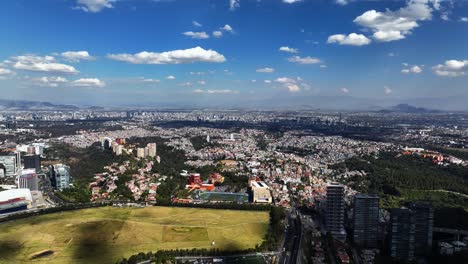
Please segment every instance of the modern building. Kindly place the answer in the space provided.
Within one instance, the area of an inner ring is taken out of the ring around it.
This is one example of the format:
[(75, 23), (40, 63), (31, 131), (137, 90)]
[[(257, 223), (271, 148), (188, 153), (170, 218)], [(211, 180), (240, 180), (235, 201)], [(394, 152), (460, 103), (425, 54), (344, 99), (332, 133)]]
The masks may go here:
[(145, 148), (137, 148), (137, 157), (142, 158), (146, 157), (145, 156)]
[(373, 248), (377, 247), (378, 235), (379, 213), (379, 199), (378, 195), (370, 194), (357, 194), (354, 198), (353, 223), (353, 239), (354, 243), (364, 248)]
[(6, 169), (4, 165), (2, 164), (0, 164), (0, 178), (2, 178), (6, 177)]
[(254, 203), (272, 203), (272, 199), (271, 192), (269, 187), (265, 182), (261, 181), (252, 181), (251, 180), (250, 185), (252, 191), (253, 199), (252, 199)]
[(6, 155), (0, 156), (0, 164), (4, 165), (5, 171), (5, 176), (7, 177), (11, 177), (16, 176), (20, 167), (20, 154), (18, 151), (17, 153), (13, 153)]
[(35, 169), (37, 174), (38, 173), (41, 171), (41, 159), (40, 155), (34, 154), (28, 154), (30, 155), (25, 155), (23, 158), (24, 165), (24, 169)]
[(416, 203), (412, 203), (409, 207), (412, 211), (415, 219), (415, 255), (424, 255), (430, 252), (432, 248), (433, 232), (434, 213), (433, 208), (431, 204), (427, 202), (420, 202)]
[(35, 154), (42, 155), (44, 150), (45, 144), (41, 143), (33, 143), (29, 145), (22, 145), (20, 144), (16, 146), (16, 150), (19, 152), (25, 152), (28, 154)]
[(17, 211), (24, 210), (33, 206), (33, 200), (32, 195), (29, 189), (10, 189), (12, 190), (0, 191), (0, 214), (13, 212)]
[(157, 152), (157, 147), (156, 143), (148, 143), (147, 146), (148, 152), (148, 156), (154, 158), (156, 156)]
[(122, 155), (123, 150), (123, 146), (121, 145), (117, 145), (115, 148), (115, 153), (117, 156)]
[(31, 191), (36, 191), (40, 188), (38, 186), (39, 180), (35, 169), (26, 169), (22, 171), (22, 175), (19, 176), (18, 181), (18, 188), (21, 189), (28, 189)]
[(391, 209), (390, 214), (391, 212), (389, 231), (389, 238), (390, 254), (393, 258), (401, 260), (413, 260), (415, 253), (415, 218), (413, 213), (410, 209), (406, 208), (401, 208), (399, 209)]
[(331, 183), (327, 185), (325, 222), (326, 230), (331, 233), (334, 238), (342, 241), (346, 240), (346, 232), (344, 228), (345, 213), (344, 194), (344, 186), (338, 183)]
[(72, 181), (72, 178), (70, 174), (70, 167), (66, 165), (62, 164), (51, 165), (50, 170), (51, 174), (50, 175), (52, 184), (54, 188), (58, 190), (62, 190), (69, 187)]

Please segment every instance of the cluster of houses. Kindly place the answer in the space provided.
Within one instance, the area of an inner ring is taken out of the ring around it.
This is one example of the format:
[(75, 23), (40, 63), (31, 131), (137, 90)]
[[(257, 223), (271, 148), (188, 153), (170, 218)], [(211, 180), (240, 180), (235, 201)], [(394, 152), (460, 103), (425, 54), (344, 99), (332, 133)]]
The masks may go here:
[[(159, 178), (159, 174), (151, 172), (155, 161), (147, 161), (142, 168), (138, 168), (136, 173), (130, 174), (131, 179), (125, 182), (124, 184), (131, 192), (135, 200), (143, 200), (147, 202), (156, 202), (156, 191), (161, 180), (165, 180), (165, 176)], [(116, 183), (119, 179), (129, 171), (133, 165), (130, 161), (126, 161), (122, 164), (114, 163), (112, 165), (104, 167), (106, 172), (94, 175), (95, 182), (90, 183), (90, 187), (92, 194), (92, 201), (104, 200), (111, 196), (118, 187)]]

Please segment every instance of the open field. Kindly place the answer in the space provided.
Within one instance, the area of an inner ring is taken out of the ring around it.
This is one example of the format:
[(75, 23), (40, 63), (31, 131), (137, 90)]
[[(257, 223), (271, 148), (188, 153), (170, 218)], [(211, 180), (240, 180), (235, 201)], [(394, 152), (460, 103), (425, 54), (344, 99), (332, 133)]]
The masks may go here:
[(122, 258), (141, 252), (156, 251), (160, 249), (193, 248), (211, 248), (211, 242), (215, 241), (215, 247), (221, 249), (245, 249), (254, 247), (261, 244), (268, 228), (270, 214), (266, 211), (242, 211), (168, 207), (122, 208), (103, 207), (43, 215), (26, 219), (0, 224), (0, 263), (113, 263)]
[(204, 192), (200, 193), (200, 198), (204, 200), (213, 201), (220, 201), (239, 202), (248, 202), (248, 195), (241, 193), (230, 193), (210, 192)]

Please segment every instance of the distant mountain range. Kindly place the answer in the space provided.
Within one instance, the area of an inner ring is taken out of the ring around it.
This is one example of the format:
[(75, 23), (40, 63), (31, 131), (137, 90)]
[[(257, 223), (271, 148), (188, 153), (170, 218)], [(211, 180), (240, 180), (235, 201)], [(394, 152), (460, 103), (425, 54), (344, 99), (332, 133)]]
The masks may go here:
[(231, 109), (240, 110), (244, 109), (251, 110), (307, 110), (352, 111), (367, 111), (387, 113), (393, 112), (410, 113), (435, 113), (445, 111), (468, 111), (468, 106), (463, 97), (420, 98), (405, 99), (391, 98), (374, 99), (348, 96), (291, 96), (289, 97), (263, 99), (247, 98), (239, 97), (229, 101), (213, 100), (210, 98), (199, 98), (190, 102), (174, 100), (158, 100), (143, 102), (136, 104), (109, 105), (104, 107), (88, 105), (84, 106), (79, 106), (67, 104), (54, 104), (49, 102), (45, 102), (22, 100), (12, 100), (0, 99), (0, 110), (71, 110), (86, 109), (96, 111), (107, 109), (111, 110), (138, 109), (182, 109), (186, 110), (199, 109), (217, 109), (221, 110)]
[(442, 112), (439, 110), (429, 109), (421, 107), (417, 107), (407, 104), (399, 104), (395, 106), (394, 106), (389, 109), (385, 109), (378, 111), (381, 112), (392, 112), (411, 113), (435, 113)]
[(0, 109), (3, 110), (76, 110), (80, 108), (78, 107), (73, 105), (53, 104), (49, 102), (25, 101), (27, 100), (12, 100), (0, 99)]

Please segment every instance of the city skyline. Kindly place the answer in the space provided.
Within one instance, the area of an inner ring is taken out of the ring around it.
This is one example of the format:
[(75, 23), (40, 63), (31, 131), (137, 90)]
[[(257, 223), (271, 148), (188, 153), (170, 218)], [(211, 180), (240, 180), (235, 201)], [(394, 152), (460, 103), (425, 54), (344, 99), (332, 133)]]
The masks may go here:
[(335, 109), (353, 109), (407, 102), (435, 108), (465, 110), (462, 102), (468, 99), (467, 79), (468, 63), (466, 52), (468, 21), (468, 3), (464, 1), (421, 0), (389, 1), (235, 0), (209, 1), (151, 0), (80, 0), (58, 1), (5, 1), (0, 4), (0, 27), (6, 41), (0, 42), (0, 90), (4, 99), (24, 99), (84, 105), (123, 106), (141, 105), (188, 106), (259, 106), (279, 104), (282, 108), (304, 105), (323, 107), (331, 103)]

